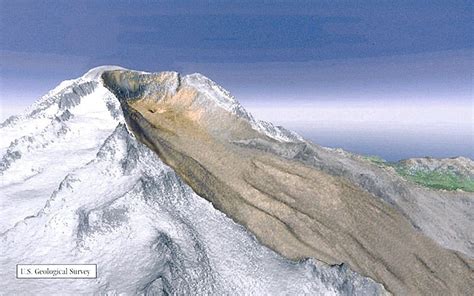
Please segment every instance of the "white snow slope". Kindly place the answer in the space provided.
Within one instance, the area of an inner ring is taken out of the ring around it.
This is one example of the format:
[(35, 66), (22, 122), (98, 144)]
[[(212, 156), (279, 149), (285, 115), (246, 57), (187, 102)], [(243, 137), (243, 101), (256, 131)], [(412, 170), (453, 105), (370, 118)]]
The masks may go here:
[[(136, 140), (126, 127), (118, 101), (102, 84), (99, 77), (101, 72), (116, 67), (100, 67), (90, 71), (80, 78), (64, 82), (33, 105), (24, 115), (10, 118), (0, 126), (0, 214), (0, 295), (74, 295), (78, 294), (139, 295), (374, 295), (386, 293), (382, 286), (349, 270), (345, 265), (329, 267), (310, 259), (300, 262), (291, 262), (259, 244), (253, 236), (192, 191), (185, 183), (150, 150)], [(16, 264), (42, 264), (98, 264), (98, 279), (66, 280), (15, 279)], [(257, 122), (254, 126), (281, 140), (291, 140), (288, 133), (265, 123)], [(229, 94), (210, 85), (209, 92), (232, 99)]]

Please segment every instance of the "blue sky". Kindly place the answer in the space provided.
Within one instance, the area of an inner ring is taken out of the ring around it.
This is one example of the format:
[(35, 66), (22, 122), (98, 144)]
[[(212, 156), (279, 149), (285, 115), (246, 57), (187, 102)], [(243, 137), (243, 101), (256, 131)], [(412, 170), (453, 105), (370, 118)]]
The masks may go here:
[[(1, 28), (0, 53), (2, 114), (27, 105), (63, 80), (80, 76), (90, 68), (105, 64), (115, 64), (130, 68), (150, 71), (177, 70), (185, 73), (202, 72), (228, 89), (245, 105), (266, 117), (265, 106), (278, 105), (282, 109), (310, 103), (313, 107), (328, 102), (358, 104), (371, 101), (404, 104), (411, 102), (442, 103), (446, 106), (472, 106), (473, 1), (179, 1), (76, 1), (1, 1), (0, 14)], [(448, 120), (470, 121), (472, 109), (457, 116), (451, 111)], [(424, 114), (428, 119), (436, 115)]]

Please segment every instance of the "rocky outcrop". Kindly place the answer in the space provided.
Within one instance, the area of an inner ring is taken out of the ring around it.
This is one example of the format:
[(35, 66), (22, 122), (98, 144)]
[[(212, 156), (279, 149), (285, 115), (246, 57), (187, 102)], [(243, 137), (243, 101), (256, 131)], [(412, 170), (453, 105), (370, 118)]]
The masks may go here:
[[(468, 294), (473, 288), (472, 260), (456, 252), (445, 249), (416, 229), (409, 213), (400, 206), (396, 183), (404, 183), (399, 177), (393, 185), (388, 177), (382, 182), (378, 182), (372, 167), (360, 165), (358, 160), (352, 159), (355, 165), (365, 169), (370, 177), (359, 175), (327, 155), (326, 151), (297, 140), (289, 144), (259, 129), (251, 117), (235, 111), (236, 102), (230, 97), (212, 85), (199, 87), (174, 73), (164, 73), (147, 75), (124, 71), (111, 71), (102, 75), (105, 85), (119, 98), (127, 122), (137, 138), (158, 154), (196, 192), (256, 235), (259, 241), (288, 258), (295, 260), (312, 257), (330, 264), (346, 263), (353, 269), (382, 283), (393, 293), (402, 295), (413, 294)], [(409, 185), (400, 185), (404, 198), (410, 198)], [(382, 188), (391, 183), (391, 194)]]

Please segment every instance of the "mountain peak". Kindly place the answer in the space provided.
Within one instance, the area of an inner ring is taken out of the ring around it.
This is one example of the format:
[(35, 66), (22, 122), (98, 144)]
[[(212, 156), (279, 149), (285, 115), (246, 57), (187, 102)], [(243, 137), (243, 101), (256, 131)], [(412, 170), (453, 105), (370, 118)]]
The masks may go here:
[[(425, 294), (435, 285), (441, 291), (466, 291), (468, 286), (461, 283), (458, 276), (448, 266), (453, 266), (465, 275), (469, 272), (461, 258), (432, 241), (422, 237), (414, 226), (423, 227), (424, 233), (446, 245), (442, 232), (454, 227), (437, 225), (437, 233), (425, 228), (433, 223), (421, 216), (428, 212), (422, 208), (413, 215), (412, 205), (406, 206), (399, 201), (399, 193), (407, 194), (407, 199), (419, 201), (429, 194), (435, 198), (439, 197), (428, 192), (419, 193), (393, 175), (383, 180), (384, 172), (369, 170), (369, 177), (362, 174), (358, 163), (350, 162), (346, 159), (336, 160), (334, 156), (306, 142), (284, 143), (265, 129), (226, 91), (211, 80), (200, 74), (193, 74), (182, 77), (176, 71), (146, 74), (119, 70), (102, 73), (103, 84), (120, 100), (126, 121), (136, 138), (152, 150), (184, 180), (197, 194), (211, 202), (217, 208), (251, 231), (261, 242), (287, 258), (298, 259), (313, 257), (329, 264), (348, 262), (351, 268), (382, 283), (394, 294)], [(385, 199), (393, 198), (393, 204), (404, 208), (405, 212), (386, 203)], [(388, 193), (390, 186), (396, 187), (395, 197)], [(438, 278), (445, 279), (445, 285), (439, 285)], [(464, 241), (457, 245), (464, 250)], [(463, 220), (467, 217), (458, 211)], [(433, 258), (443, 258), (441, 263)], [(460, 230), (464, 226), (453, 226)], [(425, 264), (416, 264), (417, 260)]]
[(179, 96), (181, 101), (188, 100), (192, 94), (192, 105), (199, 105), (202, 107), (211, 107), (211, 104), (234, 114), (250, 119), (249, 115), (240, 104), (230, 93), (213, 81), (200, 73), (195, 73), (183, 76), (180, 73), (171, 71), (151, 73), (141, 72), (126, 70), (103, 71), (102, 77), (104, 84), (114, 92), (120, 95), (119, 98), (125, 98), (128, 100), (134, 100), (146, 98), (151, 99), (157, 102), (161, 100), (168, 100), (183, 88), (193, 93)]
[(129, 70), (125, 68), (120, 66), (114, 65), (101, 65), (103, 66), (98, 66), (91, 69), (82, 76), (81, 78), (85, 80), (95, 80), (99, 79), (103, 72), (107, 71), (120, 70)]
[[(19, 262), (48, 263), (43, 251), (48, 249), (57, 262), (96, 262), (101, 270), (99, 286), (87, 286), (78, 281), (74, 291), (114, 292), (103, 287), (130, 295), (152, 286), (166, 294), (191, 294), (195, 289), (207, 294), (257, 294), (308, 294), (385, 294), (384, 287), (396, 294), (429, 294), (434, 289), (441, 294), (465, 294), (472, 289), (469, 265), (474, 252), (472, 245), (472, 193), (436, 191), (418, 187), (398, 176), (394, 170), (374, 165), (353, 155), (319, 147), (280, 127), (254, 119), (229, 92), (200, 73), (185, 75), (173, 71), (153, 73), (128, 70), (117, 66), (102, 66), (92, 69), (77, 79), (65, 81), (38, 101), (27, 115), (9, 120), (0, 129), (3, 155), (0, 161), (1, 187), (4, 217), (0, 223), (0, 231), (7, 231), (0, 245), (15, 246), (7, 253), (5, 268), (0, 269), (1, 278)], [(472, 162), (462, 158), (439, 161), (427, 158), (405, 162), (409, 170), (450, 170), (462, 164), (472, 173)], [(7, 292), (30, 285), (35, 285), (33, 281), (18, 281), (13, 276), (5, 284)], [(52, 283), (44, 292), (59, 291)], [(143, 271), (135, 279), (130, 269)]]
[(303, 141), (300, 136), (281, 127), (275, 127), (272, 123), (255, 120), (251, 114), (226, 90), (212, 80), (199, 73), (182, 76), (179, 72), (166, 72), (148, 73), (125, 70), (115, 70), (113, 71), (106, 71), (101, 75), (104, 84), (122, 103), (133, 104), (137, 102), (150, 113), (181, 114), (181, 118), (186, 118), (192, 122), (198, 122), (209, 131), (224, 134), (232, 133), (235, 128), (239, 129), (243, 125), (248, 125), (248, 132), (255, 131), (260, 132), (273, 139), (283, 142)]

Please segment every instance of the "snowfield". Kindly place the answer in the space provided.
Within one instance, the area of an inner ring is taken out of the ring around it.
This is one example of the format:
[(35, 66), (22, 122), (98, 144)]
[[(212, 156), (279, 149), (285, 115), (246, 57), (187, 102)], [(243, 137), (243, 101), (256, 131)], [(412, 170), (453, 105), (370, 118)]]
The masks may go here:
[[(349, 270), (345, 265), (331, 267), (311, 259), (300, 262), (289, 261), (262, 245), (248, 232), (216, 209), (208, 202), (197, 195), (149, 149), (137, 141), (126, 127), (118, 100), (101, 84), (100, 72), (117, 67), (100, 67), (90, 71), (80, 78), (64, 82), (37, 102), (23, 115), (9, 119), (0, 126), (0, 207), (1, 211), (0, 228), (0, 293), (6, 295), (69, 295), (73, 294), (130, 295), (374, 295), (386, 293), (382, 286)], [(16, 264), (98, 264), (98, 279), (66, 280), (20, 280), (15, 277)], [(255, 127), (282, 141), (290, 141), (294, 135), (265, 123), (255, 121)], [(197, 75), (193, 83), (204, 83)], [(214, 88), (217, 93), (223, 90)]]

